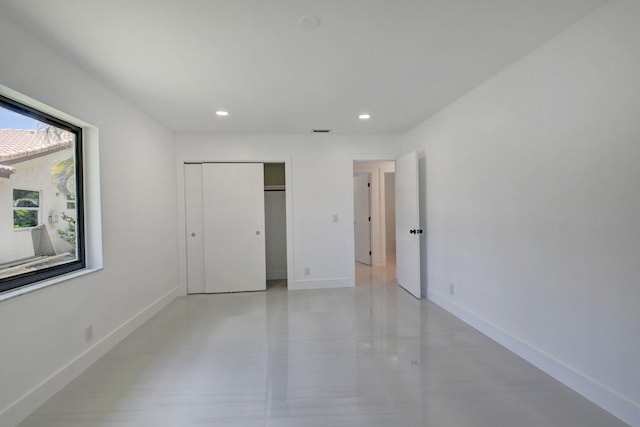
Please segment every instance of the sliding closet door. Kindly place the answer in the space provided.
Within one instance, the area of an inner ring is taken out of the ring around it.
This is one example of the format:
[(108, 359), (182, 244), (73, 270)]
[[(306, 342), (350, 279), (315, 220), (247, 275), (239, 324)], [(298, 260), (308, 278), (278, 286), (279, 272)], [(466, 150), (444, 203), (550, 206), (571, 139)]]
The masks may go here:
[(205, 293), (205, 271), (204, 246), (203, 201), (202, 168), (202, 164), (184, 164), (185, 191), (185, 214), (187, 237), (186, 241), (187, 263), (187, 290), (188, 294)]
[(204, 245), (205, 293), (253, 291), (266, 290), (265, 244), (264, 233), (264, 188), (263, 163), (204, 163), (202, 169)]

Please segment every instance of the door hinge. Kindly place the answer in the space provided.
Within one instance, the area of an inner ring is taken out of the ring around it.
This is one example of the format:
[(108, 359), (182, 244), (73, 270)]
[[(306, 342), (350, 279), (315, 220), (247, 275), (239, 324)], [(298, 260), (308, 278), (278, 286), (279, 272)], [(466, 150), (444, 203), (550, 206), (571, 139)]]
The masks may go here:
[(369, 250), (369, 256), (373, 255), (372, 254), (371, 250), (370, 252)]
[(371, 185), (372, 184), (368, 183), (368, 187), (371, 187)]
[(369, 223), (371, 221), (371, 217), (369, 215), (368, 219)]

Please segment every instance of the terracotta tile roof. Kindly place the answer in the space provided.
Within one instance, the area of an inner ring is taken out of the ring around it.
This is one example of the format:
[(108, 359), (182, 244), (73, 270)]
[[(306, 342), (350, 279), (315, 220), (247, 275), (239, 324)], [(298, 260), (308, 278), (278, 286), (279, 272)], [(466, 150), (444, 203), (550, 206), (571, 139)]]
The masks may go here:
[(19, 159), (58, 150), (72, 146), (74, 135), (68, 131), (63, 131), (58, 135), (51, 136), (49, 132), (38, 130), (30, 130), (0, 129), (0, 162), (8, 162), (12, 163)]
[(15, 173), (15, 168), (6, 165), (1, 163), (8, 163), (10, 164), (19, 162), (23, 159), (56, 151), (72, 146), (74, 136), (71, 132), (63, 131), (58, 135), (54, 135), (43, 130), (30, 130), (0, 129), (0, 177), (7, 177), (11, 174)]

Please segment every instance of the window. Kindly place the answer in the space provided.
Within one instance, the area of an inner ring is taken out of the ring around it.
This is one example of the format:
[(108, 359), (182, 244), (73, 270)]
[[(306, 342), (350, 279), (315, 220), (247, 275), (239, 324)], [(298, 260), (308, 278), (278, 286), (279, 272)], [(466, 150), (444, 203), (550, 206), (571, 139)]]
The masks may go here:
[(82, 129), (65, 121), (0, 95), (0, 292), (27, 285), (84, 268), (85, 258), (83, 192)]
[(20, 229), (36, 227), (39, 223), (40, 193), (36, 191), (13, 189), (13, 225), (14, 229)]
[(71, 210), (75, 210), (76, 209), (75, 194), (68, 194), (67, 197), (67, 209)]

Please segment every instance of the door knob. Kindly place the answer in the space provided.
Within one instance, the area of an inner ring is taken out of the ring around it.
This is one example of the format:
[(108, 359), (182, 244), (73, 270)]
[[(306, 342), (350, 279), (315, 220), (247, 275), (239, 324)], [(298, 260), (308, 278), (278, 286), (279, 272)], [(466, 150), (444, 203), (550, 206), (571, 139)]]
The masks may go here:
[(413, 229), (411, 229), (410, 232), (410, 234), (416, 234), (417, 230)]
[(191, 235), (192, 237), (196, 237), (196, 233), (194, 232), (192, 232)]

